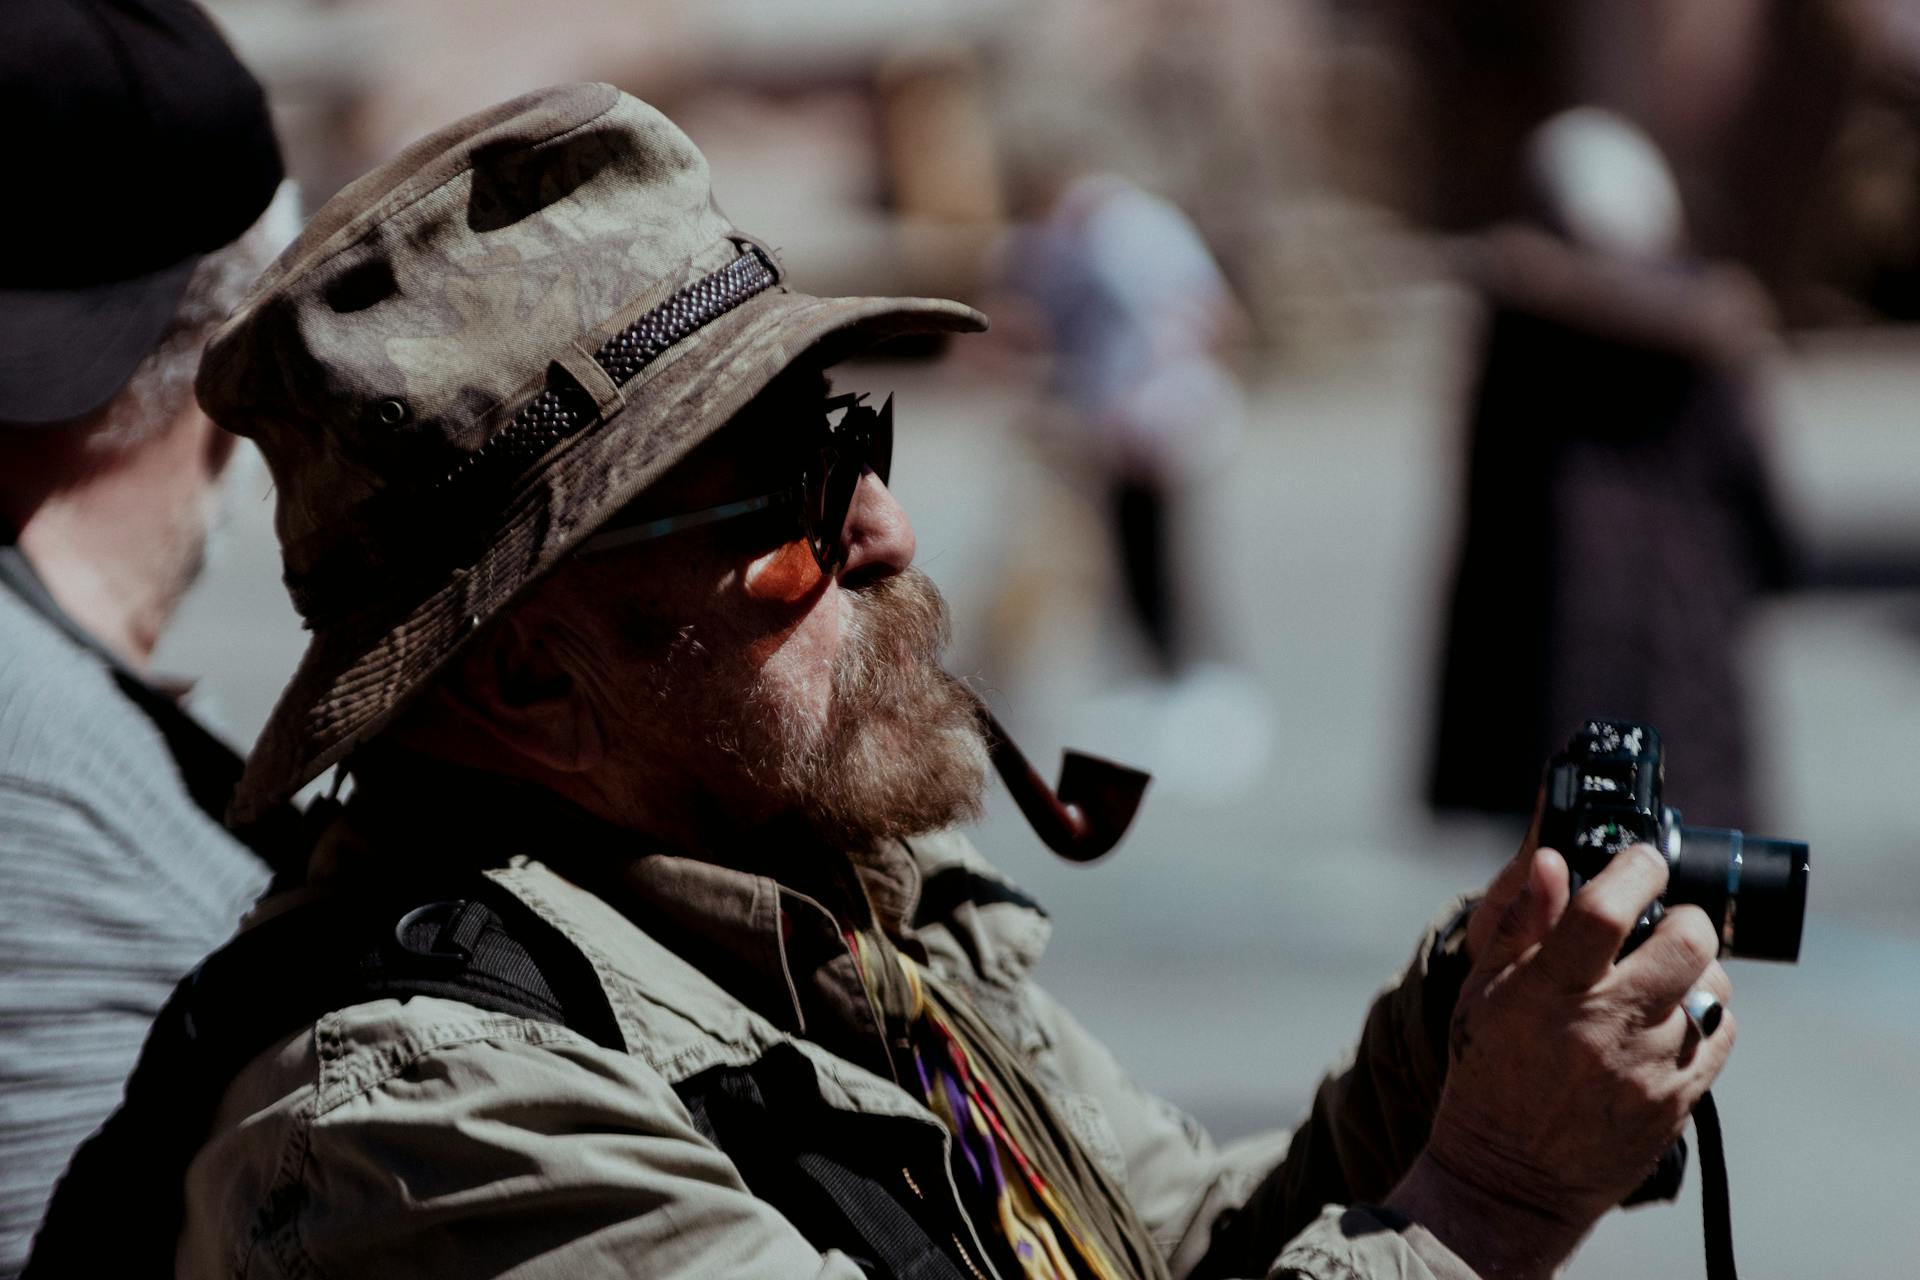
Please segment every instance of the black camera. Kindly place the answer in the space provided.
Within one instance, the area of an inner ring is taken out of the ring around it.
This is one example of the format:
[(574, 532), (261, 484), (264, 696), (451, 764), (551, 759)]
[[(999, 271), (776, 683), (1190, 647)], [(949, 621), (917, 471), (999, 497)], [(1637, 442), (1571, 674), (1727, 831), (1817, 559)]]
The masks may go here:
[(1798, 959), (1804, 921), (1811, 854), (1805, 843), (1750, 836), (1738, 830), (1682, 826), (1679, 812), (1664, 805), (1664, 763), (1659, 732), (1650, 726), (1625, 721), (1593, 720), (1586, 722), (1549, 764), (1540, 843), (1559, 851), (1569, 864), (1575, 889), (1601, 871), (1616, 853), (1643, 841), (1662, 853), (1669, 863), (1669, 883), (1662, 900), (1653, 904), (1627, 944), (1631, 950), (1664, 915), (1664, 904), (1691, 904), (1702, 908), (1718, 927), (1724, 955), (1792, 962)]

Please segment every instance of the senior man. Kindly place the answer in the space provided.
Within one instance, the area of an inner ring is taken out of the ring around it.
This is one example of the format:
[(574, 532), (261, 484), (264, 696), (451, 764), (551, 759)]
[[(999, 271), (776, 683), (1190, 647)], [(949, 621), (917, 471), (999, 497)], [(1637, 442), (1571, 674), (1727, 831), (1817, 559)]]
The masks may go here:
[(198, 570), (235, 440), (214, 427), (193, 401), (192, 382), (203, 344), (291, 233), (291, 200), (270, 206), (283, 175), (262, 93), (200, 10), (182, 0), (11, 0), (0, 8), (0, 83), (12, 178), (0, 246), (0, 1276), (18, 1272), (54, 1181), (77, 1145), (113, 1110), (151, 1020), (178, 979), (232, 932), (267, 880), (264, 864), (220, 825), (242, 762), (189, 715), (148, 669), (156, 643)]
[[(775, 258), (717, 211), (700, 153), (661, 115), (606, 86), (571, 86), (514, 101), (436, 134), (334, 198), (213, 343), (199, 389), (216, 420), (259, 441), (275, 473), (288, 582), (315, 638), (250, 762), (234, 815), (243, 823), (338, 761), (355, 781), (344, 804), (329, 803), (307, 876), (180, 994), (122, 1113), (164, 1117), (137, 1165), (186, 1167), (182, 1197), (125, 1195), (118, 1221), (181, 1275), (1121, 1276), (1544, 1277), (1643, 1178), (1726, 1058), (1730, 1028), (1702, 1041), (1676, 1007), (1696, 983), (1728, 996), (1705, 917), (1680, 908), (1626, 961), (1613, 958), (1665, 873), (1657, 857), (1624, 856), (1570, 902), (1559, 857), (1526, 849), (1475, 912), (1453, 912), (1370, 1015), (1354, 1065), (1326, 1081), (1301, 1128), (1218, 1150), (1190, 1121), (1138, 1091), (1103, 1047), (1030, 981), (1045, 918), (950, 829), (973, 814), (988, 768), (974, 702), (938, 665), (944, 607), (912, 562), (913, 530), (887, 489), (892, 407), (828, 388), (822, 369), (892, 332), (982, 328), (969, 308), (926, 299), (813, 299), (784, 285)], [(125, 1179), (136, 1161), (100, 1159), (91, 1173)]]

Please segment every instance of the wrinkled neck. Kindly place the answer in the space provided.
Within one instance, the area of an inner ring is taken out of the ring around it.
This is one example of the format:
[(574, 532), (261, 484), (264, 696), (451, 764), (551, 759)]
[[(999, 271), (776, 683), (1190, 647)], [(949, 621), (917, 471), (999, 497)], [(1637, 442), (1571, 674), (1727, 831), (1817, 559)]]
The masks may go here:
[(125, 448), (95, 447), (83, 439), (48, 442), (37, 457), (7, 460), (20, 469), (8, 487), (5, 517), (17, 532), (17, 544), (62, 610), (129, 668), (144, 674), (160, 637), (199, 572), (218, 499), (218, 477), (231, 450), (231, 440), (193, 409), (153, 436)]

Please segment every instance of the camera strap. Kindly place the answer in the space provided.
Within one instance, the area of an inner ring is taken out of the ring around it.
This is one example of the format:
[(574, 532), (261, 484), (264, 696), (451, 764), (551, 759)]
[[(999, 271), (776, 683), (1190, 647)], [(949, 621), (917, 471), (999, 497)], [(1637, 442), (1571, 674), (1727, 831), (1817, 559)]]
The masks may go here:
[(1721, 1126), (1713, 1096), (1708, 1092), (1701, 1096), (1693, 1113), (1700, 1149), (1703, 1227), (1708, 1280), (1737, 1280), (1730, 1222), (1730, 1196)]

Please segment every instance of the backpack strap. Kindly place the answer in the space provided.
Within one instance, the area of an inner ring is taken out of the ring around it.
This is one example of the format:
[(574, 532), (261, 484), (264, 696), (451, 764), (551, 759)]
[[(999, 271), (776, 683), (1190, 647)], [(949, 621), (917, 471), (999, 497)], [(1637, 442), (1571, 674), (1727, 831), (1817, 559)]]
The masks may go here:
[[(595, 970), (575, 944), (504, 888), (484, 875), (466, 874), (451, 882), (354, 899), (330, 899), (293, 908), (239, 935), (180, 982), (153, 1024), (118, 1111), (81, 1147), (58, 1185), (22, 1279), (100, 1274), (170, 1275), (183, 1212), (186, 1169), (206, 1138), (228, 1086), (257, 1054), (331, 1012), (373, 1000), (427, 995), (457, 1000), (488, 1010), (565, 1026), (606, 1048), (625, 1051), (625, 1041)], [(102, 1212), (111, 1208), (113, 1230), (101, 1230)]]
[[(866, 1275), (897, 1280), (964, 1280), (981, 1275), (966, 1258), (961, 1236), (970, 1230), (962, 1218), (921, 1197), (911, 1174), (916, 1166), (929, 1186), (943, 1187), (945, 1157), (937, 1137), (920, 1122), (885, 1116), (856, 1116), (829, 1110), (821, 1100), (814, 1067), (792, 1046), (777, 1046), (749, 1066), (715, 1066), (674, 1086), (699, 1131), (728, 1155), (751, 1192), (777, 1209), (822, 1252), (837, 1249), (851, 1258)], [(911, 1201), (903, 1198), (902, 1186), (914, 1189)]]

